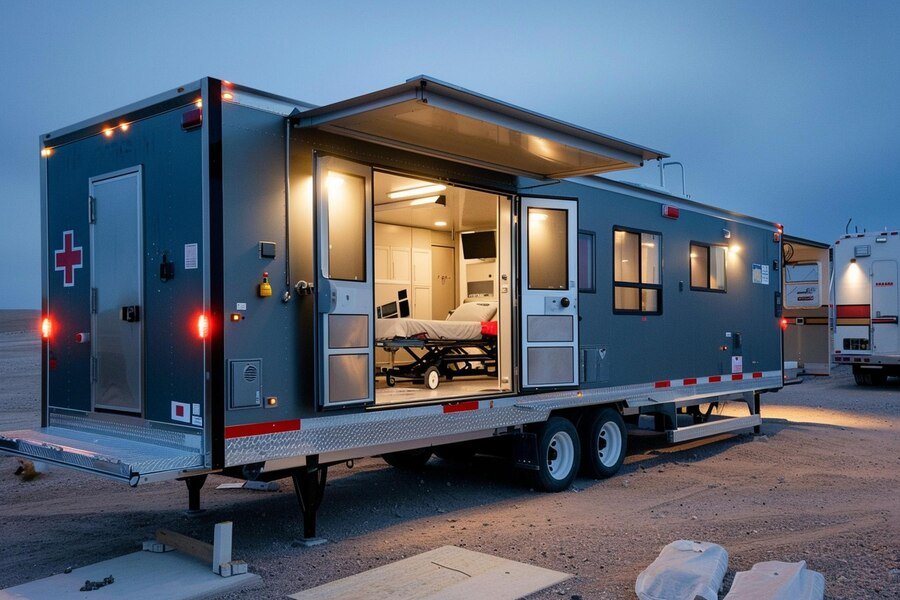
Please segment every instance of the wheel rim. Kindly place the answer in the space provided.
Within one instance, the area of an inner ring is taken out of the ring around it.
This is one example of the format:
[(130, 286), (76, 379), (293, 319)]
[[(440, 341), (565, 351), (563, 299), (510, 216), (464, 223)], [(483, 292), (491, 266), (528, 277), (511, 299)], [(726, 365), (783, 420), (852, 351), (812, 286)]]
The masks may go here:
[(597, 452), (600, 463), (605, 467), (613, 467), (618, 462), (622, 449), (622, 435), (620, 430), (615, 423), (610, 421), (603, 424), (599, 432), (597, 442)]
[(571, 472), (574, 461), (574, 443), (570, 435), (567, 432), (561, 431), (553, 435), (548, 445), (547, 460), (548, 472), (552, 478), (559, 481), (565, 479)]
[(439, 373), (435, 371), (428, 372), (428, 379), (427, 383), (429, 388), (434, 389), (438, 386), (439, 382)]

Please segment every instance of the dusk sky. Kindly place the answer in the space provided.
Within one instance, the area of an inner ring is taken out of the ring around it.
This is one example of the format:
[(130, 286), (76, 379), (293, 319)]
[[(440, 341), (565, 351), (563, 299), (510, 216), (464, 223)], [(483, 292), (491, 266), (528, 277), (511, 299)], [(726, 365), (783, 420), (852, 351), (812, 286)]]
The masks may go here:
[[(667, 152), (686, 165), (687, 192), (695, 200), (783, 223), (787, 233), (829, 242), (841, 234), (849, 217), (861, 229), (900, 228), (900, 2), (526, 2), (175, 2), (3, 2), (0, 6), (0, 79), (4, 106), (0, 114), (0, 308), (40, 306), (39, 135), (209, 75), (321, 105), (392, 85), (421, 73), (598, 131)], [(614, 177), (658, 186), (656, 162)], [(670, 168), (667, 184), (680, 193), (680, 174)]]

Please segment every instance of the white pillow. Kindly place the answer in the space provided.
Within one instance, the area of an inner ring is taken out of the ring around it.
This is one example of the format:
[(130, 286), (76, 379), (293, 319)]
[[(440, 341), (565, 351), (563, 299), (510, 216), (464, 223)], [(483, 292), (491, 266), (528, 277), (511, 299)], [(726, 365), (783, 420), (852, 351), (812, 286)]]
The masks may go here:
[(462, 304), (447, 317), (448, 321), (486, 322), (491, 320), (497, 311), (497, 302), (470, 302)]

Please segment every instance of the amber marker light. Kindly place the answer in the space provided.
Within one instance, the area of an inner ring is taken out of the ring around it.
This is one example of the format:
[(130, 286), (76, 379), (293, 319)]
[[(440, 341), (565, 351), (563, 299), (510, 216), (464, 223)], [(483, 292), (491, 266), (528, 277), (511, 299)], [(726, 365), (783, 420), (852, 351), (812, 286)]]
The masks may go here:
[(202, 99), (197, 99), (194, 103), (195, 107), (198, 109), (202, 109), (203, 104)]
[(119, 129), (124, 132), (129, 130), (130, 125), (127, 123), (123, 123), (119, 125)]
[(40, 153), (41, 157), (46, 158), (50, 157), (53, 153), (53, 149), (51, 148), (43, 148)]
[(222, 98), (227, 101), (231, 101), (234, 97), (232, 93), (230, 92), (225, 92), (222, 94)]

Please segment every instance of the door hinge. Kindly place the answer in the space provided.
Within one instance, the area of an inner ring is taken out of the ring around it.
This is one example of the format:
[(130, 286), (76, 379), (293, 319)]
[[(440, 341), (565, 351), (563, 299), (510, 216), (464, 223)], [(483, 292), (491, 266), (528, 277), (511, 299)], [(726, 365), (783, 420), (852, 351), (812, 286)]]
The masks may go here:
[(92, 287), (90, 290), (90, 310), (91, 314), (97, 314), (98, 310), (98, 299), (97, 288)]
[(92, 355), (90, 363), (90, 376), (92, 382), (98, 382), (98, 359)]
[(96, 220), (95, 199), (93, 196), (88, 196), (88, 223), (91, 224), (95, 223)]

